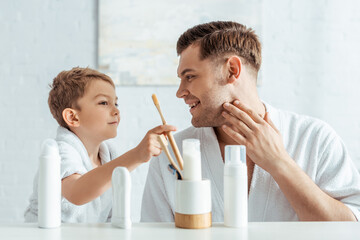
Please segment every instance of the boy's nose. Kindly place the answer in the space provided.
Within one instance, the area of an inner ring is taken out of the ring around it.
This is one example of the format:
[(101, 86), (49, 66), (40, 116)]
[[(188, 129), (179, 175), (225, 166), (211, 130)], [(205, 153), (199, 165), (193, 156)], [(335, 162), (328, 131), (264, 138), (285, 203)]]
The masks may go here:
[(119, 115), (120, 113), (119, 109), (116, 107), (115, 107), (114, 111), (114, 115)]

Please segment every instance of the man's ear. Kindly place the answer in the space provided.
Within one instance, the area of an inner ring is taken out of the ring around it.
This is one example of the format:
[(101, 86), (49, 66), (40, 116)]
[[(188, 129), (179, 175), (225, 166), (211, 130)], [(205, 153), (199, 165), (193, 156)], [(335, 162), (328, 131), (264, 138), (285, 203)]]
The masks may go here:
[(67, 108), (63, 110), (62, 115), (63, 118), (66, 123), (69, 127), (79, 127), (80, 125), (80, 121), (78, 117), (77, 111), (71, 108)]
[(231, 56), (227, 61), (227, 68), (228, 72), (227, 81), (229, 83), (234, 83), (239, 77), (241, 73), (242, 68), (242, 64), (240, 58), (236, 56)]

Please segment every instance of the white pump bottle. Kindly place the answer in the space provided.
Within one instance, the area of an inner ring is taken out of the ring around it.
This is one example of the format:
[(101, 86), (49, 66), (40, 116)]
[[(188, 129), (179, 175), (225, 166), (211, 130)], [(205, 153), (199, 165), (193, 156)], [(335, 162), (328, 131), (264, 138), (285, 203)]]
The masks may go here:
[(224, 178), (224, 226), (239, 228), (237, 227), (246, 227), (248, 222), (248, 179), (247, 175), (246, 154), (246, 150), (245, 146), (241, 145), (226, 145), (225, 148), (225, 155)]

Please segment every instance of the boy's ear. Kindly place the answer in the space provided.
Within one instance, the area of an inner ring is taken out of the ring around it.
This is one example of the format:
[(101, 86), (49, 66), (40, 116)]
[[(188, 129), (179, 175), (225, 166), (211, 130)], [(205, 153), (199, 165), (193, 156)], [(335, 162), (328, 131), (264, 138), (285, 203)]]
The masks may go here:
[(241, 73), (242, 68), (242, 64), (240, 58), (236, 56), (233, 56), (229, 58), (227, 62), (227, 69), (228, 71), (227, 82), (232, 84), (233, 83), (238, 79)]
[(63, 110), (62, 115), (63, 118), (66, 123), (69, 127), (79, 127), (80, 125), (80, 121), (78, 117), (77, 111), (71, 108), (67, 108)]

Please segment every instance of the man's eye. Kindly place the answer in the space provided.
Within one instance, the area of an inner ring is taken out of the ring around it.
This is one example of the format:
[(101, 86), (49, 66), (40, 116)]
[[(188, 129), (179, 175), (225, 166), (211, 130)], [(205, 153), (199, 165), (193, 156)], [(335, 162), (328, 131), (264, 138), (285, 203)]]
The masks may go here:
[(194, 77), (194, 75), (188, 75), (185, 77), (187, 81), (191, 81)]
[(115, 106), (118, 107), (118, 103), (115, 103)]
[(107, 101), (103, 101), (98, 104), (102, 105), (108, 105), (108, 102)]

